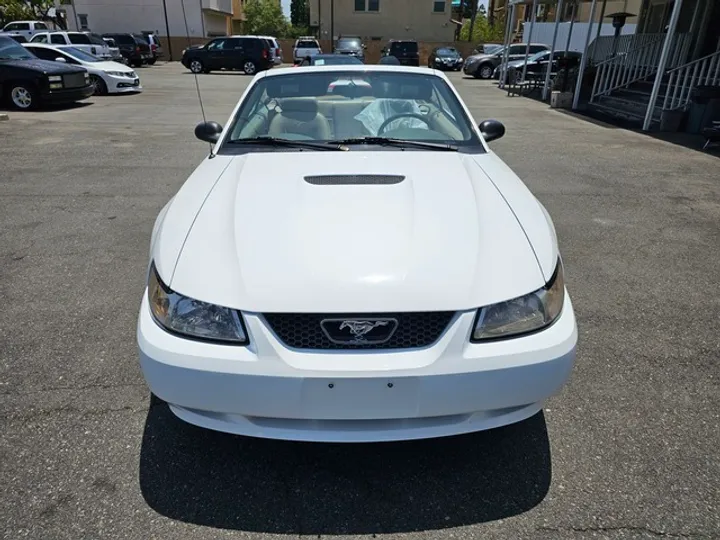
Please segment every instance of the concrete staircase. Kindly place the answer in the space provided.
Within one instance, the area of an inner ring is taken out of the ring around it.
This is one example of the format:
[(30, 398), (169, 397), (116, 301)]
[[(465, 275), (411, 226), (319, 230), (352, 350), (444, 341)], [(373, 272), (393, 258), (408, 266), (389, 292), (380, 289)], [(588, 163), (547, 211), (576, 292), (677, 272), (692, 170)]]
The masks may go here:
[[(654, 80), (654, 75), (648, 79), (634, 82), (627, 87), (614, 90), (608, 95), (600, 96), (593, 102), (587, 105), (588, 113), (599, 116), (607, 116), (624, 121), (632, 125), (642, 126), (650, 99)], [(667, 87), (667, 77), (662, 84), (653, 110), (652, 127), (659, 127), (663, 102)]]

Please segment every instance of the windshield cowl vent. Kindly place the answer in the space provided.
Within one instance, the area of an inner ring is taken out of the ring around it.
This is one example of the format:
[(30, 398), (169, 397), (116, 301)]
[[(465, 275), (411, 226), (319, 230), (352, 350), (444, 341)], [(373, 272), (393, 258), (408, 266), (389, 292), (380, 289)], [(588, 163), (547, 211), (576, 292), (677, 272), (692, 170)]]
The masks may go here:
[(304, 177), (305, 181), (313, 185), (321, 185), (325, 186), (330, 185), (392, 185), (401, 183), (405, 178), (405, 176), (399, 175), (328, 175), (326, 176), (308, 176)]

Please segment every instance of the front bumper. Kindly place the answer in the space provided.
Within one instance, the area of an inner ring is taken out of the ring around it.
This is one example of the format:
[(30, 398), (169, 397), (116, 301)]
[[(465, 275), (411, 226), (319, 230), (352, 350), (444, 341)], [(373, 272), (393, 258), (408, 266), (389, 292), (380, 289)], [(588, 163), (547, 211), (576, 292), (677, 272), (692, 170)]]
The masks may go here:
[(93, 95), (94, 91), (94, 87), (90, 84), (86, 85), (88, 86), (70, 89), (54, 90), (47, 90), (42, 93), (42, 101), (46, 103), (65, 103), (77, 101), (85, 99)]
[(137, 331), (141, 369), (152, 392), (167, 402), (178, 417), (199, 426), (242, 435), (293, 440), (351, 442), (401, 440), (445, 436), (493, 428), (523, 420), (540, 410), (545, 399), (558, 392), (569, 378), (574, 361), (577, 331), (571, 301), (567, 298), (560, 318), (550, 327), (533, 335), (476, 345), (468, 341), (476, 312), (459, 312), (436, 343), (427, 348), (395, 351), (299, 351), (286, 348), (257, 314), (243, 314), (252, 343), (246, 347), (217, 345), (180, 338), (164, 331), (152, 319), (145, 294), (141, 307)]
[(139, 92), (143, 90), (138, 77), (133, 78), (127, 77), (120, 77), (112, 75), (106, 75), (104, 79), (108, 88), (108, 93), (116, 93)]

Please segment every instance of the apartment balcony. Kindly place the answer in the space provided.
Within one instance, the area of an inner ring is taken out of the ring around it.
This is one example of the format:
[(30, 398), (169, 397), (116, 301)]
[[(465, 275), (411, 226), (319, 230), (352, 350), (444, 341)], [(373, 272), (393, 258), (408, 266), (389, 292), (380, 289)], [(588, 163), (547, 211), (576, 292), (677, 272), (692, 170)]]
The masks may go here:
[(232, 0), (201, 0), (201, 5), (203, 10), (207, 10), (223, 14), (232, 15), (233, 13), (233, 4)]

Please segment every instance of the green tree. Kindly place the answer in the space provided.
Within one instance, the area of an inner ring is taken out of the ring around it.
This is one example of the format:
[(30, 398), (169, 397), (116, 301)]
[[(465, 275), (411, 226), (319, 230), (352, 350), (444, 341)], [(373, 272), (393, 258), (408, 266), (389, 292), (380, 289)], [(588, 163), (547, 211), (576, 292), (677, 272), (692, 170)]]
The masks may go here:
[(270, 35), (283, 36), (287, 34), (288, 30), (288, 22), (283, 13), (280, 3), (275, 0), (247, 0), (244, 11), (246, 16), (245, 27), (245, 32), (249, 34), (258, 35)]
[(0, 25), (4, 26), (6, 24), (15, 20), (26, 20), (30, 18), (34, 18), (34, 14), (29, 4), (21, 0), (0, 0)]
[(291, 0), (290, 10), (291, 14), (290, 20), (293, 27), (309, 27), (310, 23), (310, 9), (308, 0)]
[(500, 17), (496, 18), (494, 25), (490, 25), (484, 8), (480, 6), (475, 15), (473, 25), (473, 20), (466, 20), (460, 32), (460, 40), (465, 41), (470, 41), (482, 43), (502, 41), (504, 37), (504, 18)]
[(51, 0), (0, 0), (0, 25), (4, 25), (15, 20), (45, 20), (49, 19), (57, 24), (58, 20), (49, 16), (50, 9), (54, 7), (54, 2)]

